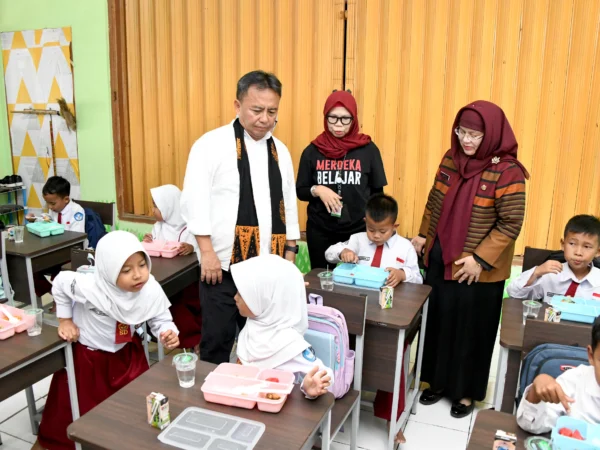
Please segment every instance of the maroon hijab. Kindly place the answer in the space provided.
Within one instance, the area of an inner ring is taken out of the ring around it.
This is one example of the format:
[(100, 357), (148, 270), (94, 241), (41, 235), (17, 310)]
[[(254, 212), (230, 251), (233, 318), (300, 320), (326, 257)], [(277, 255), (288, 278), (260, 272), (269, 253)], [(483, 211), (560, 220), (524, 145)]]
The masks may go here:
[[(450, 180), (450, 187), (444, 198), (440, 219), (437, 228), (437, 233), (443, 252), (444, 263), (446, 267), (445, 274), (445, 279), (451, 279), (452, 265), (462, 252), (467, 235), (470, 222), (473, 204), (480, 182), (482, 172), (494, 165), (494, 169), (500, 171), (506, 170), (513, 163), (519, 165), (526, 179), (530, 177), (527, 171), (517, 159), (517, 153), (518, 145), (512, 129), (502, 109), (496, 105), (490, 102), (479, 100), (464, 107), (458, 112), (452, 128), (450, 154), (458, 171), (457, 175)], [(462, 149), (458, 137), (454, 131), (460, 125), (484, 132), (484, 136), (476, 153), (471, 157), (467, 156)]]
[[(371, 140), (370, 136), (359, 132), (360, 129), (357, 114), (357, 106), (356, 101), (351, 93), (344, 91), (336, 91), (329, 96), (325, 104), (324, 111), (324, 131), (312, 142), (325, 157), (333, 159), (339, 159), (344, 157), (350, 150), (367, 145)], [(353, 119), (349, 132), (342, 138), (337, 138), (330, 133), (328, 127), (327, 116), (332, 109), (338, 106), (343, 106), (349, 111)]]

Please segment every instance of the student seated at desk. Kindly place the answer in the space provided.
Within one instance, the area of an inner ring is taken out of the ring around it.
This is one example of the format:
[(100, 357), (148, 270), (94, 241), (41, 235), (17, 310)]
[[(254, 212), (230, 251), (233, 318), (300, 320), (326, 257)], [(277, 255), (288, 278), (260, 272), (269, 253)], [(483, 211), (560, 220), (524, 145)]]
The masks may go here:
[(415, 250), (410, 241), (395, 233), (397, 228), (398, 205), (395, 199), (391, 196), (380, 193), (372, 196), (367, 202), (365, 214), (365, 219), (367, 231), (352, 235), (347, 242), (343, 242), (330, 246), (325, 253), (326, 259), (334, 265), (340, 262), (353, 263), (375, 267), (384, 267), (390, 274), (385, 284), (394, 287), (402, 282), (424, 283), (418, 264), (418, 258)]
[[(197, 250), (197, 243), (194, 235), (189, 232), (180, 211), (180, 204), (181, 190), (175, 185), (164, 185), (150, 190), (153, 201), (153, 214), (156, 220), (151, 233), (145, 234), (144, 242), (152, 242), (153, 240), (172, 241), (180, 243), (179, 255), (183, 256), (191, 254)], [(180, 347), (193, 349), (198, 355), (201, 336), (202, 322), (199, 293), (199, 283), (194, 283), (186, 288), (181, 292), (170, 298), (172, 305), (170, 309), (173, 319), (179, 330)]]
[(257, 256), (231, 266), (231, 275), (238, 291), (234, 298), (240, 315), (247, 318), (246, 324), (239, 334), (237, 348), (237, 356), (241, 364), (254, 366), (264, 369), (279, 369), (295, 373), (297, 381), (301, 382), (301, 389), (308, 399), (313, 399), (328, 392), (328, 388), (334, 384), (333, 372), (317, 357), (309, 343), (303, 337), (308, 327), (307, 297), (305, 285), (302, 274), (293, 263), (273, 254)]
[(590, 215), (577, 215), (569, 220), (564, 231), (564, 237), (561, 242), (566, 263), (550, 260), (523, 273), (511, 282), (507, 288), (508, 295), (514, 298), (541, 299), (548, 303), (554, 295), (588, 298), (600, 300), (600, 269), (593, 266), (592, 260), (600, 255), (600, 219)]
[[(70, 193), (71, 187), (69, 181), (62, 177), (58, 176), (51, 176), (43, 186), (42, 193), (45, 201), (49, 209), (49, 216), (51, 220), (65, 226), (65, 231), (71, 231), (85, 233), (85, 213), (82, 207), (70, 199)], [(34, 285), (37, 297), (41, 297), (51, 291), (53, 285), (44, 277), (47, 275), (53, 278), (61, 271), (62, 263), (47, 270), (44, 274), (40, 273), (34, 274)], [(36, 221), (34, 213), (29, 213), (26, 218), (30, 222)], [(87, 248), (87, 239), (83, 246)]]
[(517, 412), (517, 421), (519, 426), (526, 431), (536, 434), (546, 433), (552, 430), (560, 416), (567, 414), (573, 418), (583, 420), (589, 423), (600, 424), (600, 316), (595, 319), (592, 329), (592, 339), (588, 351), (589, 366), (581, 365), (576, 368), (568, 370), (555, 379), (545, 374), (538, 375), (532, 384), (526, 388)]
[[(178, 332), (168, 309), (170, 304), (161, 287), (150, 273), (151, 260), (134, 234), (122, 231), (113, 231), (99, 241), (96, 251), (96, 271), (92, 274), (63, 271), (55, 279), (52, 292), (57, 306), (57, 315), (60, 322), (58, 333), (61, 338), (69, 342), (77, 342), (73, 346), (74, 365), (80, 412), (82, 416), (143, 373), (149, 368), (141, 341), (131, 327), (147, 321), (154, 334), (160, 337), (162, 344), (170, 350), (179, 346)], [(62, 369), (53, 376), (39, 431), (35, 449), (74, 449), (74, 444), (67, 436), (67, 428), (72, 419), (66, 370)]]

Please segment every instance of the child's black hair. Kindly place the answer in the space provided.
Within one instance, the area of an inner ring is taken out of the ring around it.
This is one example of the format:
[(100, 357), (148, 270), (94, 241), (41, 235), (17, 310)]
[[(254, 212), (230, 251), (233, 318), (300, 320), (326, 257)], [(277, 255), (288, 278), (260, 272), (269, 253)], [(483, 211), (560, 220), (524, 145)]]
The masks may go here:
[(595, 236), (597, 236), (600, 243), (600, 221), (596, 216), (581, 214), (583, 215), (577, 215), (571, 218), (567, 223), (565, 227), (564, 234), (564, 238), (566, 238), (569, 232), (574, 233), (580, 233)]
[(596, 348), (600, 342), (600, 316), (598, 316), (595, 320), (593, 324), (592, 331), (592, 341), (591, 343), (592, 351), (595, 351)]
[(395, 224), (398, 214), (398, 205), (395, 199), (388, 195), (382, 193), (378, 193), (370, 197), (366, 205), (366, 214), (374, 221), (378, 223), (384, 221), (390, 217)]
[(70, 185), (69, 181), (64, 178), (60, 176), (51, 176), (47, 181), (43, 187), (42, 192), (43, 195), (50, 195), (54, 194), (62, 198), (70, 196)]

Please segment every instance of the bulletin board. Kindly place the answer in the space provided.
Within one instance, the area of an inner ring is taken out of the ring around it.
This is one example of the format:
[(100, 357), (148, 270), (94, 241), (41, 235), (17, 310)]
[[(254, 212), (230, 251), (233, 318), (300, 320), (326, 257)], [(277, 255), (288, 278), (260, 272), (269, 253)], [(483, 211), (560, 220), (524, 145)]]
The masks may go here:
[[(76, 131), (70, 131), (62, 117), (55, 115), (38, 115), (16, 114), (12, 112), (30, 109), (48, 109), (59, 110), (57, 99), (61, 97), (65, 99), (70, 110), (75, 116), (71, 42), (71, 27), (33, 30), (0, 33), (2, 55), (11, 143), (11, 147), (14, 173), (21, 176), (27, 191), (27, 207), (31, 213), (47, 208), (42, 196), (42, 188), (48, 178), (54, 175), (54, 164), (56, 168), (56, 174), (64, 177), (71, 183), (71, 198), (80, 198), (80, 181)], [(55, 162), (53, 165), (50, 126), (52, 120)]]

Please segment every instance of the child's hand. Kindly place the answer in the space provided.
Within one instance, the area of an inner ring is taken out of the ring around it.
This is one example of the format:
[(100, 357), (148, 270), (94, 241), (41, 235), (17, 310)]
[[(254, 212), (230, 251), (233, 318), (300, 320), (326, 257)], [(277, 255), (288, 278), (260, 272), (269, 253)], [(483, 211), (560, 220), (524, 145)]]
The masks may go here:
[(30, 223), (32, 223), (36, 221), (35, 214), (33, 213), (29, 213), (28, 215), (27, 213), (26, 220)]
[(341, 252), (340, 256), (340, 260), (345, 263), (357, 263), (358, 261), (358, 256), (352, 250), (348, 249), (345, 249)]
[(327, 389), (331, 384), (331, 377), (327, 375), (327, 371), (324, 370), (320, 372), (318, 366), (315, 366), (304, 378), (302, 387), (305, 393), (310, 397), (317, 397), (325, 394), (328, 392)]
[(173, 349), (178, 347), (179, 345), (179, 339), (176, 333), (172, 330), (168, 330), (160, 334), (160, 340), (163, 346), (168, 349)]
[(59, 337), (68, 342), (75, 342), (78, 340), (80, 333), (79, 329), (74, 323), (71, 319), (59, 319), (59, 323), (58, 332)]
[(144, 235), (143, 242), (151, 242), (153, 241), (153, 237), (151, 233), (148, 233)]
[(549, 260), (541, 265), (537, 266), (534, 271), (534, 275), (538, 278), (542, 277), (543, 275), (550, 274), (558, 274), (562, 272), (563, 268), (563, 264), (557, 261)]
[(575, 400), (565, 394), (560, 384), (552, 377), (545, 374), (543, 374), (536, 377), (526, 399), (531, 403), (537, 404), (541, 401), (556, 404), (561, 403), (568, 414), (570, 411), (570, 404), (575, 402)]
[(191, 245), (187, 243), (181, 243), (180, 246), (179, 250), (178, 255), (183, 256), (189, 255), (193, 253), (194, 251), (194, 247)]
[(390, 273), (386, 281), (386, 286), (395, 287), (402, 282), (406, 280), (406, 272), (402, 269), (397, 269), (389, 267), (385, 270)]

